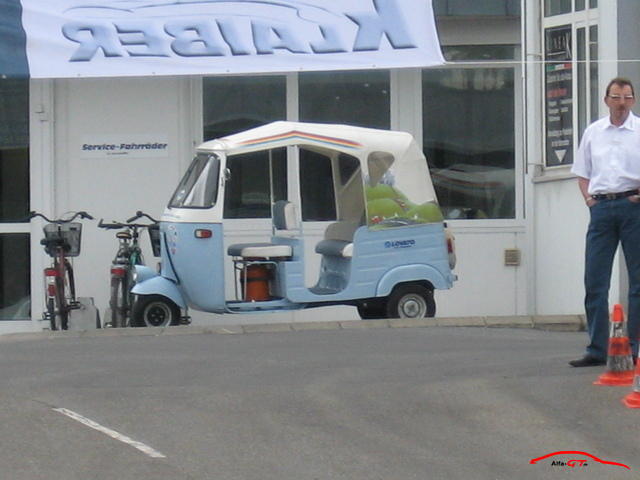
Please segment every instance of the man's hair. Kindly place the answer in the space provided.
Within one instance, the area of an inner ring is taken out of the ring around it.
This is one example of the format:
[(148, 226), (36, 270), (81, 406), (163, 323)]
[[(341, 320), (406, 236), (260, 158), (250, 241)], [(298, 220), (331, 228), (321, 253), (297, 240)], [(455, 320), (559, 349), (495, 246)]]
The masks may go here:
[(610, 81), (606, 88), (606, 96), (609, 96), (610, 89), (612, 85), (618, 85), (619, 87), (623, 87), (628, 85), (631, 89), (633, 95), (635, 96), (634, 91), (634, 89), (632, 83), (628, 78), (622, 77), (616, 77)]

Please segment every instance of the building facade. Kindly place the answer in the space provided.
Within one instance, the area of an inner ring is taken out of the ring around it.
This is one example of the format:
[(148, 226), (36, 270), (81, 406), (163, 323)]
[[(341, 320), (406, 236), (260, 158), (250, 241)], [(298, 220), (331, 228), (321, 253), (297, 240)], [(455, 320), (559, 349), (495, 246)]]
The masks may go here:
[[(159, 217), (199, 142), (276, 120), (342, 123), (408, 131), (422, 144), (443, 211), (456, 237), (459, 280), (452, 290), (436, 294), (439, 316), (582, 314), (584, 237), (588, 215), (569, 169), (583, 128), (604, 113), (603, 90), (609, 79), (619, 74), (640, 81), (634, 20), (640, 19), (640, 3), (633, 0), (433, 0), (437, 26), (447, 65), (437, 68), (198, 77), (194, 76), (47, 80), (1, 79), (0, 87), (0, 331), (40, 330), (44, 299), (42, 272), (48, 261), (40, 245), (40, 228), (22, 221), (31, 209), (57, 215), (81, 209), (106, 220), (123, 220), (140, 209)], [(84, 223), (82, 254), (75, 262), (79, 296), (93, 297), (100, 310), (107, 308), (109, 292), (109, 266), (117, 245), (113, 234)], [(238, 195), (225, 215), (230, 242), (259, 240), (270, 235), (269, 211), (243, 209), (243, 195)], [(317, 164), (303, 172), (302, 188), (308, 200), (301, 211), (306, 230), (319, 238), (334, 213), (312, 181)], [(107, 142), (167, 144), (166, 150), (133, 152), (116, 159), (86, 147)], [(269, 196), (268, 177), (258, 164), (243, 173), (242, 193)], [(625, 287), (621, 270), (616, 267), (611, 298), (621, 300)], [(276, 188), (287, 189), (287, 170), (281, 167)], [(310, 248), (309, 262), (319, 268)], [(154, 259), (146, 248), (148, 263)]]

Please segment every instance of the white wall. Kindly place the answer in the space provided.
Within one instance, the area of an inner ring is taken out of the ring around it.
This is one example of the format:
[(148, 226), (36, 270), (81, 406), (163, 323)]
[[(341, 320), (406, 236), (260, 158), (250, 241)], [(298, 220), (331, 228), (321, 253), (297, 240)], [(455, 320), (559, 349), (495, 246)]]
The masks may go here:
[[(589, 220), (589, 213), (579, 192), (576, 178), (535, 183), (535, 246), (536, 254), (535, 277), (535, 295), (536, 313), (540, 315), (579, 314), (584, 313), (583, 301), (584, 297), (583, 277), (584, 265), (585, 237)], [(614, 263), (610, 294), (610, 302), (617, 302), (621, 300), (619, 274), (619, 255)]]
[[(437, 315), (444, 317), (490, 315), (526, 315), (526, 267), (528, 259), (526, 258), (525, 231), (523, 227), (452, 227), (456, 242), (457, 264), (455, 271), (459, 279), (450, 291), (436, 291)], [(522, 262), (520, 266), (504, 266), (504, 250), (513, 248), (520, 249)]]
[[(82, 254), (75, 262), (78, 296), (94, 297), (98, 308), (103, 309), (108, 305), (109, 287), (109, 267), (117, 247), (114, 231), (107, 231), (97, 228), (97, 219), (124, 221), (139, 209), (159, 218), (191, 155), (189, 116), (186, 111), (189, 99), (188, 82), (175, 78), (128, 79), (90, 79), (57, 81), (55, 87), (55, 193), (54, 208), (57, 215), (70, 210), (85, 210), (97, 218), (95, 222), (85, 222), (83, 229)], [(142, 135), (168, 142), (168, 154), (148, 157), (135, 155), (89, 158), (82, 154), (82, 144), (87, 141), (98, 141), (109, 136), (124, 142)], [(145, 232), (141, 243), (145, 248), (147, 265), (156, 262), (151, 255), (148, 237)], [(34, 304), (34, 313), (37, 317), (38, 306)]]

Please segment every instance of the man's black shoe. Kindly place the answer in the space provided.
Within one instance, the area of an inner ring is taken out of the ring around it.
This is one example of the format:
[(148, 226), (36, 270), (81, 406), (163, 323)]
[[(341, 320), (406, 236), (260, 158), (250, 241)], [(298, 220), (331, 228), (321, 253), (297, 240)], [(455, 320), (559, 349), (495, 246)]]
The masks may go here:
[(586, 367), (604, 365), (606, 364), (606, 360), (598, 358), (588, 354), (585, 355), (585, 356), (579, 359), (570, 361), (569, 364), (573, 367)]

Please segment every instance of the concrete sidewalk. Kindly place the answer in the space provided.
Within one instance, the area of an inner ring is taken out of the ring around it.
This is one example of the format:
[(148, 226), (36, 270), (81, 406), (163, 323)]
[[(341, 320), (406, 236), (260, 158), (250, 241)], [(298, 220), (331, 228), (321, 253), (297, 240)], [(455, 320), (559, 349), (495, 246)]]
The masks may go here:
[(341, 330), (375, 328), (409, 328), (454, 327), (505, 328), (523, 328), (560, 331), (583, 331), (586, 327), (585, 318), (581, 315), (563, 315), (559, 316), (489, 316), (446, 318), (397, 319), (295, 322), (234, 325), (193, 325), (156, 328), (138, 328), (70, 330), (62, 332), (45, 331), (41, 332), (9, 333), (0, 336), (0, 341), (32, 340), (48, 338), (136, 336), (216, 334), (237, 334), (270, 333), (323, 330)]

